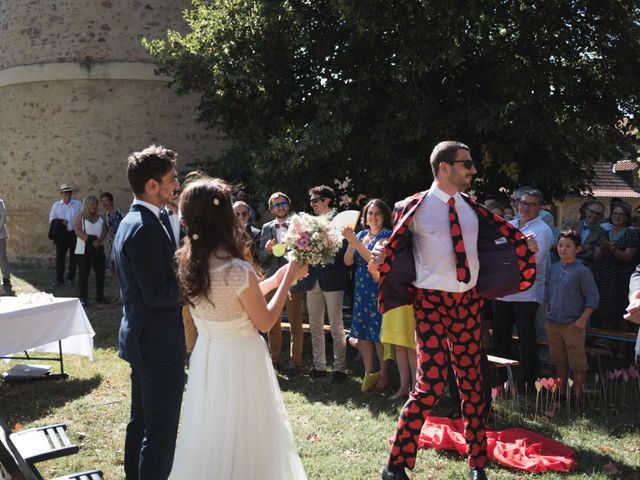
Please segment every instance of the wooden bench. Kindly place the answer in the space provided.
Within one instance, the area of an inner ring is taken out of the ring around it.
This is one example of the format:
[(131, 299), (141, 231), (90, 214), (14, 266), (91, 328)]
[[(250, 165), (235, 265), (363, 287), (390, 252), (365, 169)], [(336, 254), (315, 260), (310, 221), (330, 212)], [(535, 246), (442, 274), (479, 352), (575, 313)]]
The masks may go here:
[[(495, 356), (493, 355), (487, 355), (487, 360), (491, 363), (498, 368), (505, 368), (507, 373), (507, 386), (510, 390), (515, 384), (512, 369), (514, 367), (519, 366), (519, 361)], [(516, 395), (512, 395), (512, 404), (515, 412), (518, 410), (518, 399)]]
[[(590, 346), (586, 345), (585, 350), (587, 354), (596, 357), (597, 367), (599, 373), (602, 374), (604, 373), (604, 367), (602, 361), (602, 357), (610, 356), (612, 355), (610, 350), (603, 348)], [(545, 340), (537, 339), (536, 344), (539, 347), (548, 348), (548, 344)], [(511, 336), (513, 341), (518, 341), (519, 337), (515, 334)]]
[(592, 337), (625, 342), (635, 343), (637, 339), (637, 334), (632, 332), (622, 332), (614, 330), (610, 330), (599, 328), (594, 327), (586, 329), (586, 335)]

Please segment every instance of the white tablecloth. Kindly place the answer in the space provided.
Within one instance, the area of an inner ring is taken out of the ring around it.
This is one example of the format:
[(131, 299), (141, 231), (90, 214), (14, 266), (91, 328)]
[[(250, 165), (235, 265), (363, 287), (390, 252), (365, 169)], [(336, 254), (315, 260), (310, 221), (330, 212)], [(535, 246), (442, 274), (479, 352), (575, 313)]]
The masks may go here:
[(58, 341), (62, 339), (62, 350), (64, 354), (77, 354), (86, 356), (93, 360), (93, 337), (95, 333), (78, 299), (74, 298), (54, 298), (52, 302), (33, 304), (26, 304), (18, 297), (0, 297), (0, 357), (28, 350), (59, 353)]

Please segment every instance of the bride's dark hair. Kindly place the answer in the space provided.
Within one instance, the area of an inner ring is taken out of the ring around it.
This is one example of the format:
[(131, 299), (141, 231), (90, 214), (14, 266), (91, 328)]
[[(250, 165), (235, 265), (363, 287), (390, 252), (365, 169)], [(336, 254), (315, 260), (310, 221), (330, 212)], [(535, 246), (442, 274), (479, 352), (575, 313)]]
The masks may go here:
[(209, 262), (210, 256), (218, 251), (223, 251), (234, 258), (245, 259), (242, 246), (241, 232), (237, 227), (237, 221), (233, 211), (230, 196), (231, 189), (222, 179), (202, 178), (189, 183), (180, 196), (180, 209), (187, 234), (182, 247), (177, 251), (178, 267), (178, 279), (181, 285), (183, 300), (192, 306), (194, 301), (206, 298), (211, 283)]

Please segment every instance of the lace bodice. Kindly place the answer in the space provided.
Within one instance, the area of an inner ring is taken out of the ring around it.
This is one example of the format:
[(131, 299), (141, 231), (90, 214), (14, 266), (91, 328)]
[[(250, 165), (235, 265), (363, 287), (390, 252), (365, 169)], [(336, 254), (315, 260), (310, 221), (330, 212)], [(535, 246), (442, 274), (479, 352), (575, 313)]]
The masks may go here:
[(250, 323), (249, 318), (239, 298), (240, 294), (249, 286), (249, 275), (255, 275), (254, 269), (248, 262), (238, 259), (234, 259), (210, 269), (211, 283), (207, 299), (199, 299), (191, 309), (194, 320), (199, 329), (212, 322), (226, 322), (244, 320)]

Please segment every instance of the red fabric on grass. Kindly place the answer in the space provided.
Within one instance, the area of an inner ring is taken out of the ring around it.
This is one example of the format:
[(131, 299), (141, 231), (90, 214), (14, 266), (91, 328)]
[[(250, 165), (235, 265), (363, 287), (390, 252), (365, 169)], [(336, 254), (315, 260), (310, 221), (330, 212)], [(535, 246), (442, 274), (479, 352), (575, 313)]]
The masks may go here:
[[(576, 468), (577, 463), (575, 451), (566, 445), (533, 432), (520, 428), (512, 428), (499, 431), (487, 430), (487, 448), (488, 458), (504, 466), (534, 473), (549, 471), (568, 472)], [(419, 448), (427, 448), (431, 447), (440, 450), (454, 450), (462, 455), (466, 455), (466, 444), (463, 433), (463, 420), (438, 417), (428, 417), (421, 431), (419, 443)]]

